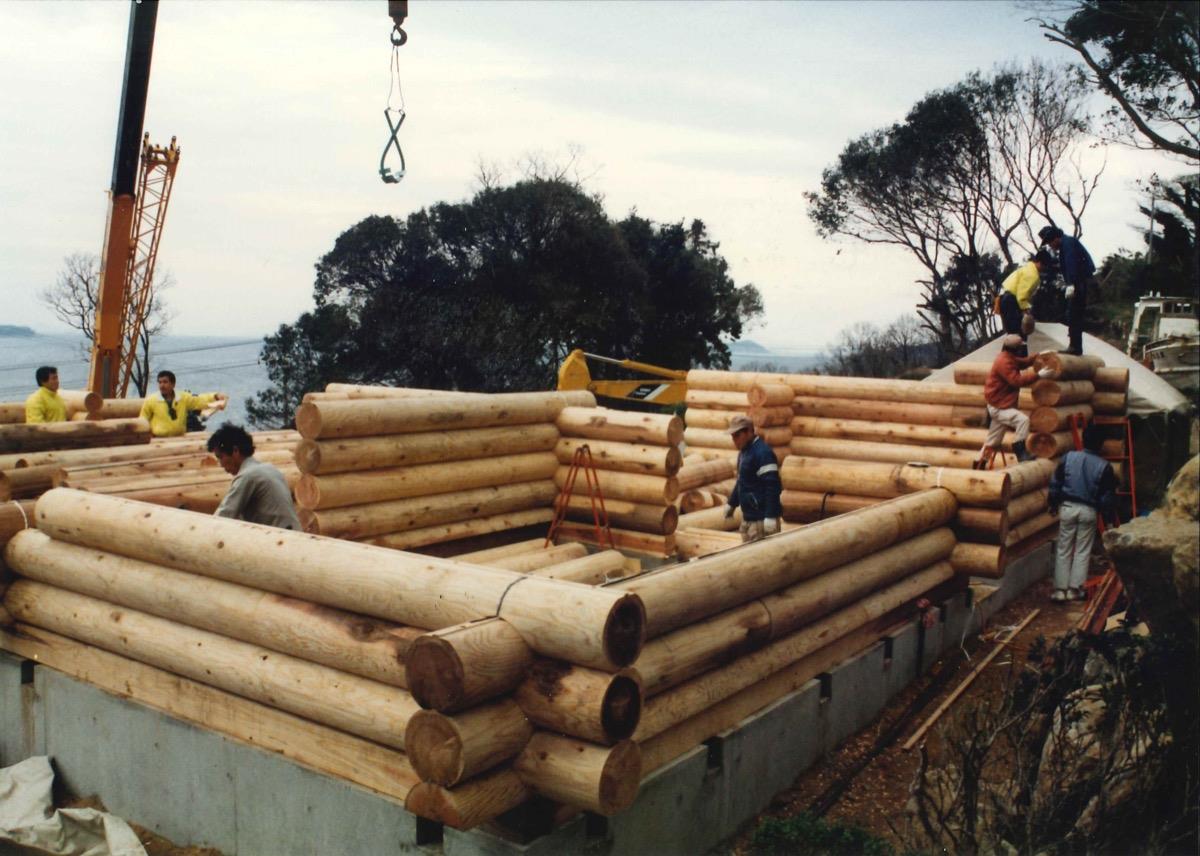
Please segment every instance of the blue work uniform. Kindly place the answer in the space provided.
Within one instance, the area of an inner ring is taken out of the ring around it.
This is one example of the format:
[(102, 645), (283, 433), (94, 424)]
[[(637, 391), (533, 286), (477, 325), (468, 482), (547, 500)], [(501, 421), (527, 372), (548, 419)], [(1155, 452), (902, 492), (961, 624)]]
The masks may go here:
[(741, 507), (744, 522), (755, 522), (770, 518), (778, 520), (781, 516), (781, 485), (778, 462), (773, 449), (760, 437), (756, 435), (751, 442), (739, 452), (737, 467), (737, 482), (728, 500), (728, 505), (734, 508)]

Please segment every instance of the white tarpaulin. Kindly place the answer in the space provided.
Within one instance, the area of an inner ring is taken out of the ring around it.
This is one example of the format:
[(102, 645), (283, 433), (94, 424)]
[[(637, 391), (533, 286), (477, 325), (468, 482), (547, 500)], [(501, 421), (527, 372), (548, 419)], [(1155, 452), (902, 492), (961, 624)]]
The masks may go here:
[(88, 808), (53, 810), (51, 795), (54, 773), (48, 758), (44, 756), (36, 756), (0, 770), (0, 852), (4, 852), (6, 842), (25, 847), (32, 851), (63, 856), (147, 856), (137, 836), (125, 821), (111, 814)]
[[(1083, 352), (1103, 359), (1106, 366), (1130, 369), (1127, 413), (1140, 415), (1188, 408), (1190, 404), (1187, 398), (1170, 384), (1132, 358), (1096, 337), (1083, 333)], [(1045, 351), (1062, 351), (1068, 347), (1068, 330), (1066, 325), (1040, 322), (1028, 341), (1029, 354)], [(991, 363), (1000, 350), (1002, 337), (998, 337), (975, 351), (963, 357), (959, 362)], [(953, 384), (954, 363), (933, 372), (925, 381)]]

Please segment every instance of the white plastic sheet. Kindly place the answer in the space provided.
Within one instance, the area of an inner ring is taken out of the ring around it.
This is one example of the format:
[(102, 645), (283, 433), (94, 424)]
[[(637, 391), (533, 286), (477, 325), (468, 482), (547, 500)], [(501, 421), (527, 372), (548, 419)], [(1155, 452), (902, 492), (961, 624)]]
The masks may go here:
[(65, 856), (145, 856), (146, 852), (136, 835), (125, 821), (111, 814), (88, 808), (54, 810), (52, 806), (52, 788), (54, 773), (48, 757), (36, 756), (9, 767), (0, 769), (0, 852), (5, 849), (2, 845), (7, 842), (40, 852)]

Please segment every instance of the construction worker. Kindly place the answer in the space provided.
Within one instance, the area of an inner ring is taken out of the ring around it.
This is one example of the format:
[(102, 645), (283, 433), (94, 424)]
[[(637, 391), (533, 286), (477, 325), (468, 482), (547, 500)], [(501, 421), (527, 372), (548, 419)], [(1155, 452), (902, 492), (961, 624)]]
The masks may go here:
[(1077, 238), (1065, 235), (1057, 226), (1049, 225), (1039, 230), (1039, 238), (1058, 253), (1059, 268), (1066, 285), (1065, 295), (1068, 301), (1068, 319), (1069, 345), (1067, 354), (1082, 355), (1082, 337), (1088, 288), (1095, 284), (1095, 266), (1089, 253)]
[(1110, 517), (1115, 514), (1117, 481), (1111, 464), (1099, 454), (1104, 438), (1101, 426), (1088, 425), (1083, 432), (1083, 451), (1069, 451), (1056, 467), (1050, 483), (1048, 499), (1050, 513), (1060, 517), (1054, 576), (1054, 590), (1050, 598), (1056, 602), (1083, 600), (1085, 596), (1083, 587), (1087, 577), (1097, 525), (1097, 513)]
[(728, 499), (725, 515), (727, 519), (732, 517), (736, 508), (741, 507), (743, 521), (739, 529), (744, 543), (755, 541), (780, 531), (781, 503), (781, 485), (778, 462), (773, 449), (755, 433), (753, 422), (747, 417), (739, 414), (731, 418), (727, 429), (738, 451), (736, 484)]
[(240, 426), (225, 424), (215, 431), (207, 440), (207, 450), (216, 456), (225, 471), (234, 476), (232, 484), (216, 510), (215, 515), (297, 531), (301, 528), (294, 506), (291, 491), (282, 473), (275, 466), (254, 459), (254, 446), (252, 437)]
[(188, 431), (188, 413), (201, 411), (213, 406), (218, 411), (226, 406), (227, 396), (222, 393), (211, 393), (196, 395), (186, 391), (175, 392), (176, 377), (172, 371), (162, 370), (157, 375), (159, 395), (147, 397), (141, 411), (141, 418), (147, 419), (150, 423), (152, 436), (158, 437), (181, 436)]
[(972, 466), (976, 469), (986, 469), (995, 453), (1001, 448), (1006, 430), (1014, 430), (1013, 451), (1019, 462), (1029, 460), (1033, 457), (1024, 447), (1030, 428), (1029, 418), (1018, 409), (1020, 387), (1033, 384), (1039, 377), (1032, 368), (1033, 358), (1019, 355), (1025, 348), (1025, 342), (1019, 334), (1008, 334), (1003, 339), (1001, 351), (994, 360), (984, 387), (984, 394), (989, 420), (989, 430), (977, 461)]
[(29, 424), (60, 422), (67, 420), (67, 411), (65, 403), (57, 393), (60, 385), (57, 368), (52, 366), (41, 366), (36, 369), (35, 378), (39, 388), (25, 399), (25, 422)]
[(1054, 262), (1050, 252), (1044, 248), (1039, 250), (1029, 261), (1017, 268), (1004, 279), (999, 297), (999, 308), (1004, 334), (1016, 334), (1027, 340), (1034, 327), (1034, 321), (1031, 311), (1032, 299), (1040, 284), (1042, 272)]

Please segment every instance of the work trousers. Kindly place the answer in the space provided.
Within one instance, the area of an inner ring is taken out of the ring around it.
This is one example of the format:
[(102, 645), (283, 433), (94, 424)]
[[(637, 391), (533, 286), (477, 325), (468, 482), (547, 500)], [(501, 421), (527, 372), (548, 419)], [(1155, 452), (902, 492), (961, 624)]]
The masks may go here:
[(1069, 342), (1068, 351), (1073, 354), (1082, 355), (1082, 339), (1088, 290), (1094, 281), (1090, 279), (1074, 286), (1074, 292), (1068, 304), (1068, 326)]
[(991, 405), (986, 405), (990, 421), (988, 433), (984, 444), (984, 448), (1000, 449), (1006, 430), (1010, 429), (1014, 431), (1013, 443), (1022, 442), (1027, 439), (1030, 431), (1030, 418), (1018, 409), (1014, 408), (997, 409)]
[(1058, 514), (1060, 522), (1056, 551), (1056, 558), (1054, 574), (1055, 589), (1082, 588), (1087, 578), (1092, 550), (1097, 529), (1097, 511), (1086, 504), (1067, 501), (1062, 503)]
[(1022, 320), (1023, 314), (1015, 295), (1006, 290), (1000, 295), (999, 304), (1001, 321), (1004, 333), (1020, 335), (1024, 338), (1022, 330)]

